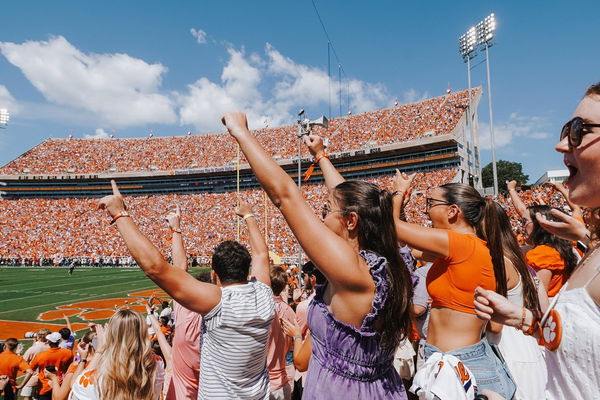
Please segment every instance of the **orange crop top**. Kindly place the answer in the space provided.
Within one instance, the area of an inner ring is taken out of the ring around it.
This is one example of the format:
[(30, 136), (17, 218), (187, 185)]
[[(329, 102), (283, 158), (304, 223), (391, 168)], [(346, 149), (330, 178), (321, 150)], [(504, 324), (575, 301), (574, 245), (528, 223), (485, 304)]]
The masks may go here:
[(543, 269), (549, 270), (552, 274), (549, 286), (547, 289), (547, 293), (548, 297), (552, 297), (556, 296), (569, 277), (566, 271), (565, 263), (559, 252), (552, 247), (545, 245), (539, 245), (528, 251), (525, 257), (527, 262), (535, 271), (539, 271)]
[(432, 299), (432, 307), (443, 307), (475, 315), (474, 308), (474, 290), (478, 285), (488, 290), (496, 290), (495, 276), (491, 257), (486, 242), (473, 235), (463, 234), (447, 230), (449, 245), (449, 257), (436, 259), (428, 273), (426, 281), (429, 294)]

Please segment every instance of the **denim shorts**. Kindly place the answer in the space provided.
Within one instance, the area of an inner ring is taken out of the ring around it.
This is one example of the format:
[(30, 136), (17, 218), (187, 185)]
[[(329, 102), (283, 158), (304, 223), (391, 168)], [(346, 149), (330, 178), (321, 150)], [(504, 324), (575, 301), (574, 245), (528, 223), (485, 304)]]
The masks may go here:
[[(512, 399), (516, 390), (516, 386), (506, 365), (495, 355), (486, 338), (473, 345), (446, 352), (446, 353), (454, 356), (461, 360), (466, 367), (472, 372), (476, 380), (478, 392), (484, 389), (493, 391), (501, 395), (506, 399)], [(435, 352), (442, 352), (437, 348), (429, 343), (425, 343), (424, 350), (425, 361)]]

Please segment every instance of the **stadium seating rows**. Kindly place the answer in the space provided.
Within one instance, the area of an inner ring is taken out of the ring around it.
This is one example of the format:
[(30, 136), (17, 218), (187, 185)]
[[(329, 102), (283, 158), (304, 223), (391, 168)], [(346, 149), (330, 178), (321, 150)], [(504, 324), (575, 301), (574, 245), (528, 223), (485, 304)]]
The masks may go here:
[[(44, 199), (30, 199), (0, 200), (0, 207), (5, 211), (6, 219), (0, 226), (0, 258), (26, 257), (31, 259), (65, 257), (128, 256), (127, 250), (105, 213), (95, 209), (97, 199)], [(237, 218), (234, 213), (237, 202), (236, 192), (203, 194), (146, 196), (125, 198), (129, 209), (143, 232), (167, 255), (170, 244), (170, 231), (163, 219), (167, 209), (174, 204), (179, 204), (182, 210), (183, 231), (189, 254), (206, 260), (220, 241), (236, 238)], [(282, 256), (293, 256), (299, 249), (280, 213), (265, 197), (261, 190), (241, 191), (240, 198), (257, 205), (255, 210), (260, 228), (264, 230), (265, 220), (268, 227), (268, 242), (270, 250)], [(452, 181), (458, 170), (448, 169), (419, 174), (416, 178), (416, 183), (412, 198), (407, 206), (407, 217), (410, 222), (426, 223), (425, 202), (422, 192), (428, 188)], [(303, 187), (303, 195), (319, 216), (326, 199), (326, 189), (321, 185), (308, 185)], [(384, 188), (391, 188), (391, 175), (370, 180)], [(242, 241), (248, 241), (242, 224), (240, 237)]]
[[(235, 162), (237, 155), (235, 143), (226, 133), (217, 134), (126, 139), (48, 139), (0, 169), (0, 174), (12, 175), (25, 173), (36, 174), (73, 174), (118, 172), (186, 169), (225, 166)], [(314, 132), (330, 138), (329, 147), (332, 152), (358, 149), (411, 140), (424, 135), (439, 135), (451, 132), (465, 111), (469, 96), (468, 89), (428, 100), (331, 120), (327, 131), (317, 128)], [(256, 129), (255, 135), (274, 157), (285, 159), (297, 155), (296, 126)], [(472, 89), (473, 97), (479, 89)]]

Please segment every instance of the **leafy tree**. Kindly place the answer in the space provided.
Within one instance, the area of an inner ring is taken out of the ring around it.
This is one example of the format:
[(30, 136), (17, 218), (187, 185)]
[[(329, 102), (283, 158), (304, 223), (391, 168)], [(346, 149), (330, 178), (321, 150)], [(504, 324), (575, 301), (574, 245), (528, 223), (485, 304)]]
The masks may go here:
[[(506, 181), (515, 180), (517, 183), (524, 184), (529, 180), (529, 176), (524, 174), (522, 170), (522, 164), (518, 162), (513, 162), (502, 160), (496, 162), (497, 167), (498, 183), (499, 192), (507, 192)], [(484, 187), (493, 187), (493, 172), (492, 163), (488, 163), (482, 170), (482, 179)]]

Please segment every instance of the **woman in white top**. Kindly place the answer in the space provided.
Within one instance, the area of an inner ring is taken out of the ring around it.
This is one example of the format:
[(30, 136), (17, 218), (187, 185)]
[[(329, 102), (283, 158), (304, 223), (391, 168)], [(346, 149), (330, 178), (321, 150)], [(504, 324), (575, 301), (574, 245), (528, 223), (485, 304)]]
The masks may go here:
[[(490, 323), (486, 335), (490, 344), (496, 344), (505, 360), (517, 387), (514, 400), (543, 399), (547, 381), (547, 375), (545, 361), (540, 347), (534, 337), (526, 335), (516, 328), (499, 324)], [(506, 298), (514, 304), (527, 309), (545, 311), (548, 307), (548, 300), (545, 287), (537, 277), (532, 276), (533, 270), (528, 267), (512, 229), (510, 221), (502, 207), (496, 203), (499, 217), (498, 221), (497, 232), (501, 238), (505, 256)]]
[[(161, 358), (155, 355), (148, 337), (146, 323), (141, 314), (133, 310), (123, 309), (113, 315), (106, 326), (104, 336), (98, 331), (99, 345), (95, 355), (87, 369), (77, 377), (71, 391), (69, 400), (158, 400), (160, 396), (164, 374), (164, 369)], [(102, 335), (104, 339), (102, 344)]]
[[(550, 315), (541, 319), (541, 329), (535, 329), (539, 320), (534, 311), (518, 307), (496, 293), (478, 288), (475, 299), (476, 312), (481, 318), (496, 321), (540, 336), (546, 344), (546, 362), (548, 373), (546, 399), (600, 399), (600, 302), (600, 252), (595, 245), (586, 255), (562, 290), (554, 299), (549, 309)], [(592, 209), (592, 215), (597, 217), (600, 209), (600, 82), (590, 87), (579, 104), (572, 119), (564, 126), (556, 150), (564, 155), (564, 162), (570, 173), (567, 183), (571, 202)], [(536, 215), (541, 225), (550, 232), (569, 240), (588, 240), (591, 235), (580, 222), (554, 209), (553, 214), (563, 222), (555, 222)], [(593, 235), (598, 237), (598, 224)]]

